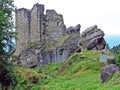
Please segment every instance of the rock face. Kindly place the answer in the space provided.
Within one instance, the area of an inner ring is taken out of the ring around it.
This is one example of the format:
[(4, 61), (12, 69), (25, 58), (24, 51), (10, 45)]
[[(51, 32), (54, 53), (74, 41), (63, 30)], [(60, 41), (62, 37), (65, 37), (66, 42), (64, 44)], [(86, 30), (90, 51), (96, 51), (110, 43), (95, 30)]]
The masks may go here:
[(22, 61), (22, 63), (21, 64), (26, 67), (33, 67), (37, 66), (37, 58), (35, 54), (36, 54), (33, 49), (27, 49), (23, 51), (20, 53), (20, 58)]
[(42, 46), (40, 47), (39, 45), (34, 47), (32, 47), (22, 51), (19, 56), (20, 56), (21, 61), (23, 62), (20, 64), (26, 67), (30, 67), (41, 66), (49, 63), (60, 62), (64, 61), (65, 60), (76, 50), (78, 49), (76, 48), (80, 48), (77, 45), (79, 41), (80, 38), (78, 37), (80, 37), (79, 34), (73, 34), (69, 36), (64, 36), (58, 40), (56, 44), (52, 44), (51, 46), (47, 47), (46, 47), (43, 49), (44, 46)]
[(109, 80), (110, 78), (111, 80), (111, 78), (119, 69), (119, 67), (114, 64), (110, 64), (110, 65), (105, 66), (102, 68), (101, 81), (103, 83)]
[(92, 50), (93, 49), (101, 50), (105, 48), (106, 43), (103, 37), (104, 37), (104, 32), (102, 30), (98, 29), (96, 25), (95, 25), (91, 27), (86, 29), (82, 34), (81, 37), (81, 42), (82, 44), (84, 49)]

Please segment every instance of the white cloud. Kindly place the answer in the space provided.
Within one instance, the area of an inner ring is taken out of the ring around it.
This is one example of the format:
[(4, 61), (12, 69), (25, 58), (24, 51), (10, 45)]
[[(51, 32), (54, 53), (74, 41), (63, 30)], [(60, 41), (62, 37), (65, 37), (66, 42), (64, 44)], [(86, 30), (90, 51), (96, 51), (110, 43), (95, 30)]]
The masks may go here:
[(82, 31), (91, 26), (95, 24), (97, 24), (105, 33), (110, 34), (120, 34), (120, 26), (119, 28), (120, 20), (120, 4), (119, 6), (120, 1), (118, 0), (14, 0), (17, 7), (20, 8), (24, 7), (30, 9), (31, 9), (34, 4), (37, 3), (44, 4), (46, 9), (54, 9), (59, 13), (63, 15), (65, 23), (67, 26), (67, 27), (72, 25), (73, 26), (74, 26), (79, 23), (80, 23), (82, 27)]

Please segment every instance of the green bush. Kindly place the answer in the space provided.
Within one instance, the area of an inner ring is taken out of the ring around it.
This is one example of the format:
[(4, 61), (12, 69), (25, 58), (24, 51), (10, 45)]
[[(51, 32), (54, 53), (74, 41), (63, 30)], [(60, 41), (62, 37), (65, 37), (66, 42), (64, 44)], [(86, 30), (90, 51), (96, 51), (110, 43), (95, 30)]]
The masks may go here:
[(120, 50), (118, 54), (116, 54), (116, 61), (115, 61), (118, 66), (120, 67)]
[(13, 66), (8, 64), (6, 61), (1, 60), (0, 63), (0, 81), (2, 88), (6, 88), (10, 86), (14, 86), (13, 87), (17, 84), (17, 80), (15, 74), (13, 72)]

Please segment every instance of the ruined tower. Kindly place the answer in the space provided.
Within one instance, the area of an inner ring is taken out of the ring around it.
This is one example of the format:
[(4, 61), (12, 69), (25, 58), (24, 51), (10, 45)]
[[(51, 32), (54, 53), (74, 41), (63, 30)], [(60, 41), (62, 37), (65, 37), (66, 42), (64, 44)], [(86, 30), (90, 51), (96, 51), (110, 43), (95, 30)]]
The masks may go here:
[(19, 9), (18, 10), (16, 13), (16, 31), (18, 32), (18, 36), (16, 42), (16, 52), (14, 52), (18, 55), (25, 47), (29, 42), (30, 44), (30, 10), (23, 8)]
[(61, 14), (57, 14), (57, 12), (56, 11), (52, 9), (53, 10), (47, 10), (46, 13), (46, 30), (47, 34), (49, 37), (50, 42), (48, 43), (53, 44), (54, 43), (63, 36), (63, 33), (66, 28), (63, 21), (63, 16)]
[(42, 38), (43, 30), (44, 30), (43, 27), (44, 29), (43, 23), (44, 25), (44, 5), (38, 4), (38, 3), (34, 5), (31, 11), (31, 16), (30, 29), (30, 38), (31, 42), (40, 42)]
[(44, 42), (45, 43), (49, 44), (48, 46), (54, 43), (63, 36), (63, 33), (66, 28), (64, 24), (63, 18), (61, 14), (56, 14), (58, 13), (54, 10), (46, 10), (46, 14), (44, 14), (44, 5), (40, 4), (36, 3), (38, 4), (35, 4), (31, 10), (26, 9), (22, 8), (17, 10), (16, 15), (16, 28), (17, 26), (16, 30), (19, 34), (18, 35), (18, 39), (16, 43), (16, 50), (15, 54), (19, 55), (22, 50), (26, 49), (29, 45), (29, 44), (34, 43), (40, 44)]
[[(48, 63), (61, 62), (67, 59), (71, 54), (71, 53), (75, 51), (77, 47), (77, 42), (79, 41), (79, 37), (80, 25), (67, 29), (64, 23), (64, 20), (62, 15), (57, 13), (54, 9), (44, 11), (44, 5), (36, 3), (31, 10), (25, 9), (18, 9), (16, 13), (16, 30), (19, 34), (18, 33), (18, 38), (16, 44), (16, 49), (15, 54), (18, 55), (19, 55), (19, 60), (23, 66), (28, 67), (32, 67), (44, 65)], [(73, 34), (77, 34), (78, 35), (73, 35)], [(71, 32), (73, 33), (68, 33)]]

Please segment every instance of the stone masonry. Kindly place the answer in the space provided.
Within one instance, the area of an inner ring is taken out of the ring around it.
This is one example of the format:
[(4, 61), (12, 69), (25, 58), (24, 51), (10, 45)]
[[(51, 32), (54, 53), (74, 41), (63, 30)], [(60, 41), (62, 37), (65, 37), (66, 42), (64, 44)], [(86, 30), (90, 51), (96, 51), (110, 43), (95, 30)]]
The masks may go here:
[(42, 43), (46, 43), (43, 41), (47, 41), (48, 44), (52, 44), (58, 40), (58, 39), (62, 37), (63, 33), (63, 32), (66, 28), (64, 24), (63, 17), (61, 14), (56, 14), (58, 13), (54, 10), (46, 10), (46, 14), (44, 14), (44, 5), (40, 4), (36, 3), (38, 4), (35, 4), (31, 10), (30, 10), (23, 8), (17, 10), (16, 15), (16, 30), (19, 34), (18, 35), (18, 40), (16, 42), (16, 49), (15, 54), (18, 55), (19, 55), (19, 54), (22, 50), (26, 49), (29, 44), (34, 43), (38, 43), (36, 44)]
[(44, 26), (44, 5), (36, 4), (35, 4), (32, 9), (31, 11), (31, 15), (30, 28), (30, 38), (31, 42), (40, 42), (42, 37), (41, 35), (43, 34)]
[(16, 29), (19, 34), (18, 35), (18, 39), (16, 41), (16, 49), (15, 53), (18, 55), (19, 54), (21, 50), (23, 50), (25, 46), (29, 43), (30, 43), (30, 10), (29, 10), (22, 8), (18, 10), (16, 14), (16, 27), (17, 25)]

